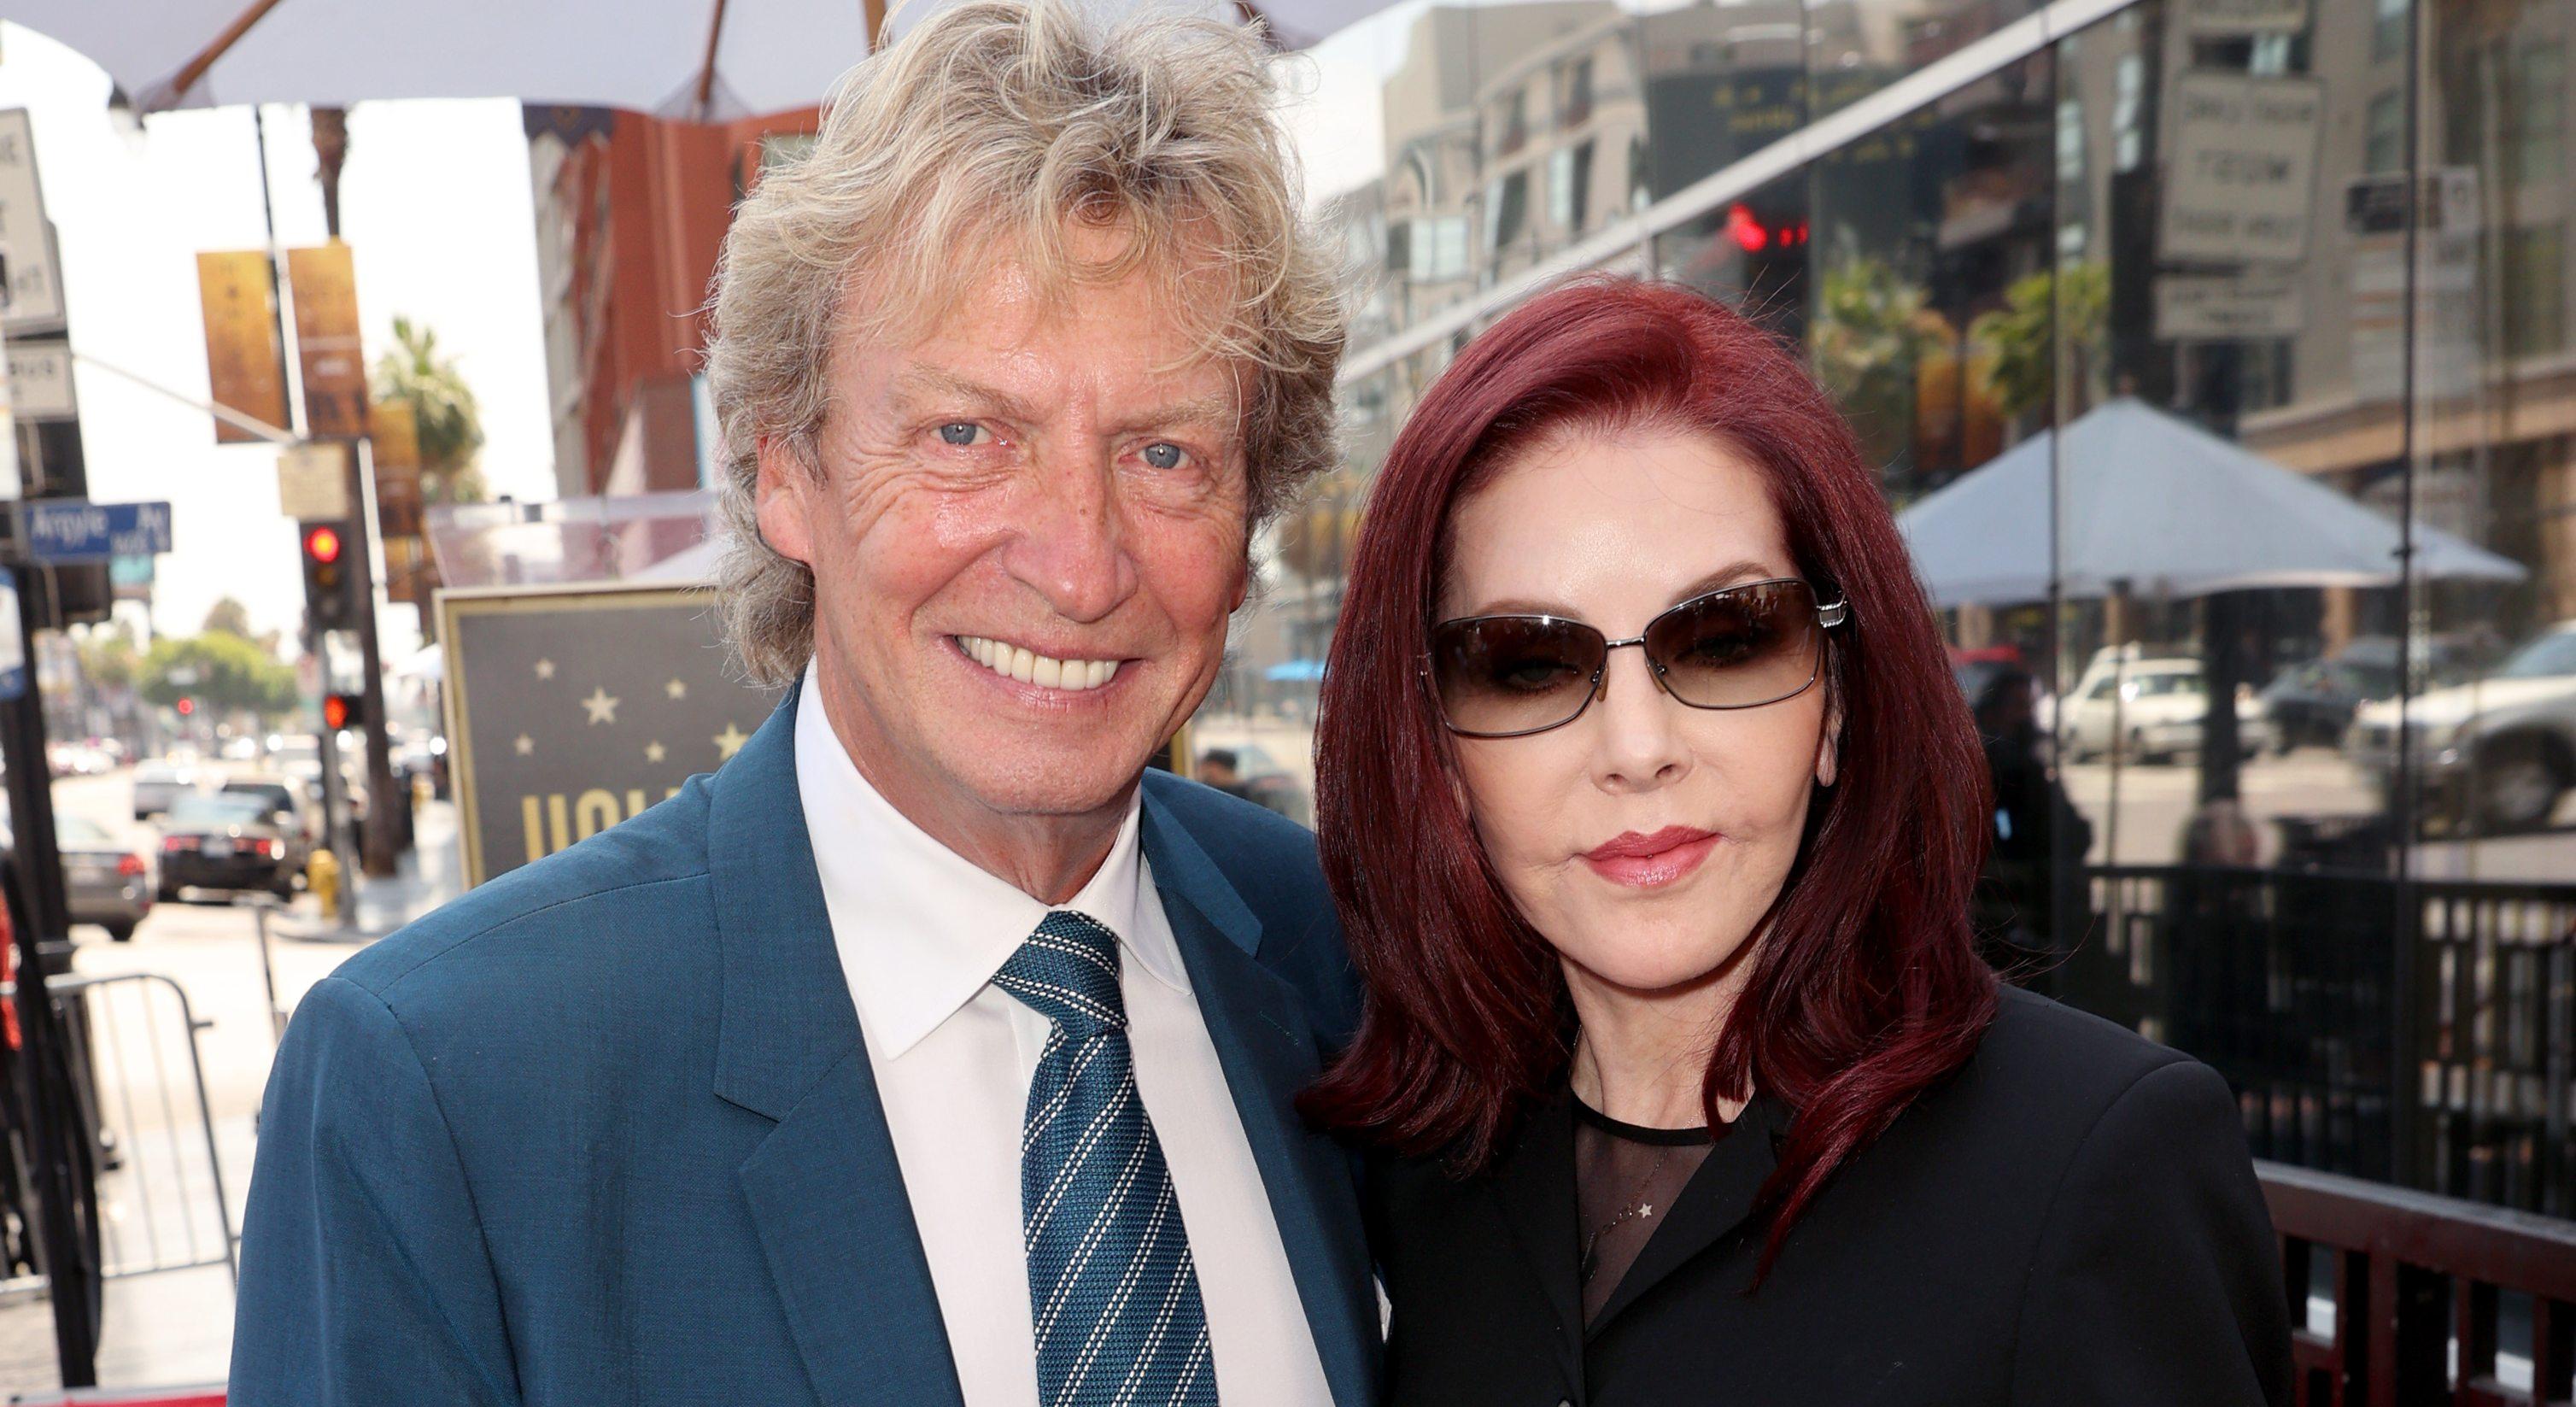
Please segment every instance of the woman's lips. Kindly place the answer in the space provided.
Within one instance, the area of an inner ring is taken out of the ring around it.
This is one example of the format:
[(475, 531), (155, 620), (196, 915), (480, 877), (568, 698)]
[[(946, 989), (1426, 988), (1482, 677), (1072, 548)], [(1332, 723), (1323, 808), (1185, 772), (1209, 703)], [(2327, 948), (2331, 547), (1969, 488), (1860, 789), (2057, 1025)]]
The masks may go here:
[(1718, 833), (1685, 826), (1670, 826), (1651, 834), (1628, 832), (1584, 854), (1581, 858), (1595, 873), (1611, 882), (1637, 888), (1657, 888), (1675, 883), (1697, 869), (1721, 838)]

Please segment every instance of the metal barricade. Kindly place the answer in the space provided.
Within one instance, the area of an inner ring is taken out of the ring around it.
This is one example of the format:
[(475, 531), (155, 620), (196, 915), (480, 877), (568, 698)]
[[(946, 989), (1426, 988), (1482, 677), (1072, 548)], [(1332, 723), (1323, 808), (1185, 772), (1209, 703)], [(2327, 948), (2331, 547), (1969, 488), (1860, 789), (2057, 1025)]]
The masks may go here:
[[(237, 1243), (197, 1036), (212, 1023), (197, 1017), (182, 986), (164, 974), (126, 973), (50, 978), (47, 991), (75, 1048), (71, 1062), (82, 1133), (97, 1156), (97, 1245), (103, 1279), (223, 1265), (237, 1283)], [(42, 1276), (23, 1276), (0, 1284), (0, 1296), (42, 1288)], [(0, 995), (15, 996), (8, 984), (0, 984)]]

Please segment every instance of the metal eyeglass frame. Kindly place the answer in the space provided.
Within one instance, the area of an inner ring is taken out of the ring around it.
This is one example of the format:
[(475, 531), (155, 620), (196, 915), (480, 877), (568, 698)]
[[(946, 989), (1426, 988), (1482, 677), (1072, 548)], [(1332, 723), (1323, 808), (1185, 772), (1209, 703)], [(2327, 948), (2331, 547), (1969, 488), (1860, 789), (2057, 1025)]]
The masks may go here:
[[(1446, 730), (1458, 736), (1485, 739), (1505, 739), (1529, 736), (1563, 727), (1579, 719), (1603, 693), (1610, 653), (1620, 648), (1643, 647), (1646, 634), (1624, 639), (1611, 639), (1586, 622), (1564, 617), (1507, 612), (1481, 616), (1462, 617), (1436, 623), (1433, 629), (1490, 620), (1521, 619), (1557, 622), (1591, 629), (1605, 636), (1603, 664), (1592, 676), (1581, 704), (1563, 719), (1536, 727), (1505, 732), (1481, 732), (1460, 728), (1451, 721), (1442, 702), (1431, 655), (1426, 651), (1418, 669), (1431, 693), (1435, 712)], [(1667, 670), (1648, 657), (1649, 670), (1658, 687), (1678, 704), (1703, 711), (1734, 711), (1769, 706), (1798, 696), (1813, 688), (1821, 674), (1824, 651), (1819, 648), (1808, 678), (1795, 688), (1769, 699), (1742, 704), (1699, 704), (1683, 698), (1669, 685)], [(1695, 596), (1665, 609), (1647, 622), (1646, 633), (1666, 617), (1715, 597), (1761, 587), (1794, 584), (1807, 588), (1812, 598), (1817, 595), (1813, 584), (1801, 578), (1783, 577), (1734, 584)], [(1848, 597), (1816, 605), (1819, 630), (1828, 632), (1850, 620)]]

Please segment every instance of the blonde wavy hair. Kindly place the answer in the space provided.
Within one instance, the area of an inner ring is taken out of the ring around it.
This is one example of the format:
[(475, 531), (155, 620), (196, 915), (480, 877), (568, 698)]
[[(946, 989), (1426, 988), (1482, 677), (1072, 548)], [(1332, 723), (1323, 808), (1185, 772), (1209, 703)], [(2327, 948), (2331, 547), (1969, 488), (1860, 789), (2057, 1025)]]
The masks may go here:
[[(1103, 31), (1062, 0), (970, 0), (927, 17), (905, 37), (869, 56), (840, 81), (810, 152), (768, 170), (736, 212), (715, 273), (706, 371), (724, 444), (719, 499), (727, 539), (718, 573), (729, 639), (746, 672), (758, 683), (789, 684), (812, 651), (814, 584), (809, 570), (766, 545), (754, 516), (759, 443), (776, 440), (818, 475), (817, 436), (829, 413), (833, 347), (895, 339), (936, 324), (994, 249), (1006, 248), (1048, 288), (1121, 280), (1142, 269), (1167, 281), (1194, 348), (1241, 368), (1248, 535), (1335, 458), (1331, 393), (1345, 334), (1332, 247), (1301, 213), (1297, 172), (1275, 113), (1277, 94), (1259, 33), (1151, 7)], [(1075, 261), (1065, 236), (1072, 225), (1111, 228), (1123, 236), (1109, 263)]]

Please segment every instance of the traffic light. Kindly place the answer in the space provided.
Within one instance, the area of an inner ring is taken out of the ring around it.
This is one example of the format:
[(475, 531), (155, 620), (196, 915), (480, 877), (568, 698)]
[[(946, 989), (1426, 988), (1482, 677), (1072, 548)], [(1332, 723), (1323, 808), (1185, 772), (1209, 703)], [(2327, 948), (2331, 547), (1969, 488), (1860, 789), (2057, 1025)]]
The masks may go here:
[(333, 693), (325, 696), (322, 702), (322, 719), (326, 728), (335, 731), (362, 726), (364, 720), (363, 695), (356, 693)]
[(343, 524), (328, 522), (302, 525), (301, 550), (309, 623), (316, 632), (346, 628), (356, 624), (355, 564), (348, 559), (354, 546)]
[(196, 708), (195, 700), (190, 696), (182, 696), (175, 702), (175, 710), (180, 717), (192, 717)]

